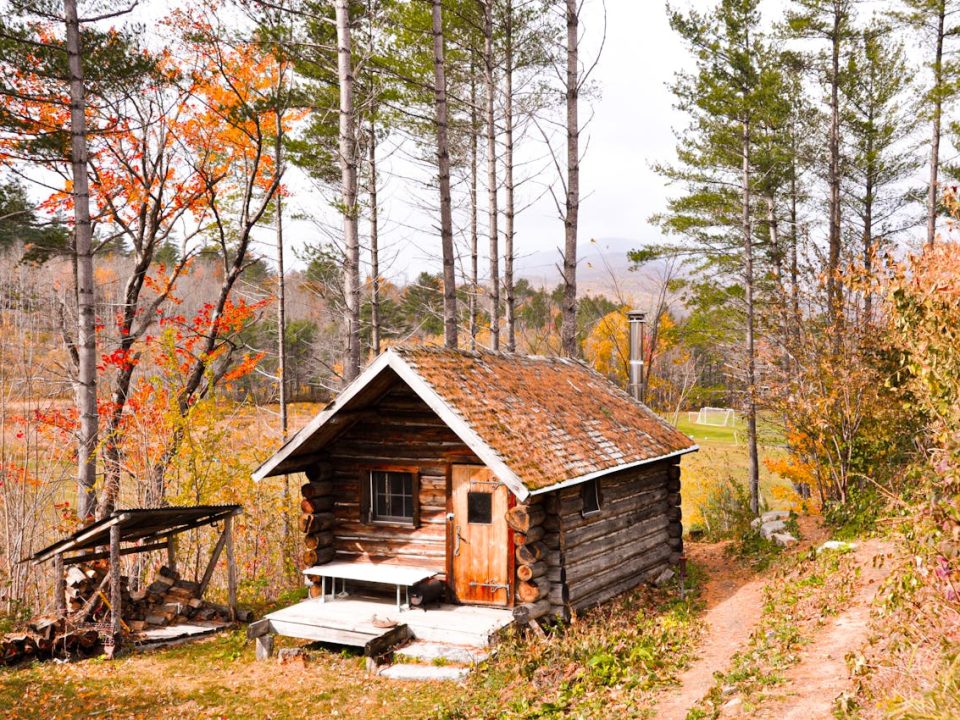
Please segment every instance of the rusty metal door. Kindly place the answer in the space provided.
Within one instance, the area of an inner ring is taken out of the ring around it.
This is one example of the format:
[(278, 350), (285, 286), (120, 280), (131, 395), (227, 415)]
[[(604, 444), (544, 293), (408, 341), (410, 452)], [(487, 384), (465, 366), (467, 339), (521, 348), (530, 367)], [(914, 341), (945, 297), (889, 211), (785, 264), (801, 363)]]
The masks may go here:
[(453, 590), (458, 600), (463, 603), (506, 606), (510, 604), (512, 588), (508, 573), (509, 562), (508, 529), (505, 517), (508, 507), (508, 490), (485, 466), (453, 465), (452, 470), (452, 519), (450, 523), (450, 540), (452, 547)]

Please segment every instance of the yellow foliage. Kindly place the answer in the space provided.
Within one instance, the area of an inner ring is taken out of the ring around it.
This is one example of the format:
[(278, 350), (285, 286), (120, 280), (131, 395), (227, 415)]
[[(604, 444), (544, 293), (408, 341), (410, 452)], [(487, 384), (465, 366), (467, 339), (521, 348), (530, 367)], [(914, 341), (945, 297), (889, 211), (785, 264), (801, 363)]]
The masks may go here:
[(596, 370), (621, 385), (626, 385), (628, 381), (629, 357), (629, 334), (628, 323), (624, 309), (609, 313), (598, 321), (584, 343), (584, 351), (587, 360)]

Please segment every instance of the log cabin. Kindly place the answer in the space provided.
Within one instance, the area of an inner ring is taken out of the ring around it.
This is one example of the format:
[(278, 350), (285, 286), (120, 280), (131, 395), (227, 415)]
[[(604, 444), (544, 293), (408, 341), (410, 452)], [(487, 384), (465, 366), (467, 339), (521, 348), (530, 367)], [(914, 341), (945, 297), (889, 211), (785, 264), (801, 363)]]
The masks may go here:
[[(698, 448), (691, 440), (615, 384), (580, 362), (564, 358), (463, 351), (422, 346), (389, 348), (319, 414), (258, 468), (254, 479), (303, 472), (301, 531), (305, 532), (304, 573), (317, 582), (310, 596), (328, 597), (328, 579), (336, 596), (337, 582), (369, 587), (372, 582), (395, 586), (399, 612), (402, 588), (410, 604), (440, 593), (453, 605), (504, 608), (520, 623), (590, 607), (656, 577), (681, 557), (680, 458)], [(270, 629), (284, 635), (282, 622)]]

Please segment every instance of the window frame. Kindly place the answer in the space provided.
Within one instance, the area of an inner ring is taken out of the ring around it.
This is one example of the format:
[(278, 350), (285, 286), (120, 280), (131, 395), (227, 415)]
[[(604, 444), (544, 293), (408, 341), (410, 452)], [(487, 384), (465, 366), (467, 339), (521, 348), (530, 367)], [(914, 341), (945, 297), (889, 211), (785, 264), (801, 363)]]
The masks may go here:
[[(588, 517), (599, 514), (603, 509), (603, 496), (599, 478), (595, 478), (581, 483), (580, 493), (581, 501), (581, 516)], [(594, 496), (596, 501), (596, 507), (588, 510), (586, 507), (587, 496), (591, 494)], [(590, 488), (594, 490), (590, 494)]]
[[(360, 468), (360, 484), (361, 496), (360, 519), (363, 524), (378, 526), (409, 527), (419, 528), (420, 524), (420, 503), (419, 499), (420, 481), (420, 468), (412, 466), (376, 465), (366, 465)], [(405, 474), (411, 477), (412, 514), (410, 518), (402, 517), (391, 517), (379, 518), (375, 517), (376, 497), (374, 486), (374, 473)]]

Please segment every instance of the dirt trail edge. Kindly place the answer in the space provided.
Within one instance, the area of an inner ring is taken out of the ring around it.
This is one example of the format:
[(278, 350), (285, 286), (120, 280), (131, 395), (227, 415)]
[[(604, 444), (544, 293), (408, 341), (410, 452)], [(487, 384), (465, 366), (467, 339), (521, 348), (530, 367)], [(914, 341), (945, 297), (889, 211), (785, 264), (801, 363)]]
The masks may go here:
[(893, 568), (893, 544), (887, 541), (869, 540), (859, 544), (853, 555), (861, 568), (856, 594), (844, 611), (834, 618), (828, 618), (825, 624), (801, 654), (800, 662), (792, 667), (785, 675), (785, 681), (779, 697), (769, 698), (756, 718), (781, 720), (816, 720), (833, 718), (836, 698), (852, 686), (845, 655), (862, 647), (868, 641), (871, 605), (881, 585)]
[[(735, 651), (746, 643), (758, 620), (763, 601), (764, 578), (746, 579), (742, 577), (731, 577), (727, 572), (736, 564), (723, 556), (721, 545), (715, 551), (703, 551), (704, 556), (717, 556), (697, 558), (698, 552), (691, 553), (696, 559), (708, 562), (718, 560), (719, 576), (711, 572), (705, 592), (708, 608), (704, 616), (706, 631), (699, 658), (679, 678), (680, 686), (663, 697), (656, 707), (654, 716), (659, 720), (684, 720), (690, 707), (696, 704), (714, 684), (714, 671), (726, 669)], [(718, 594), (726, 597), (717, 599)]]

